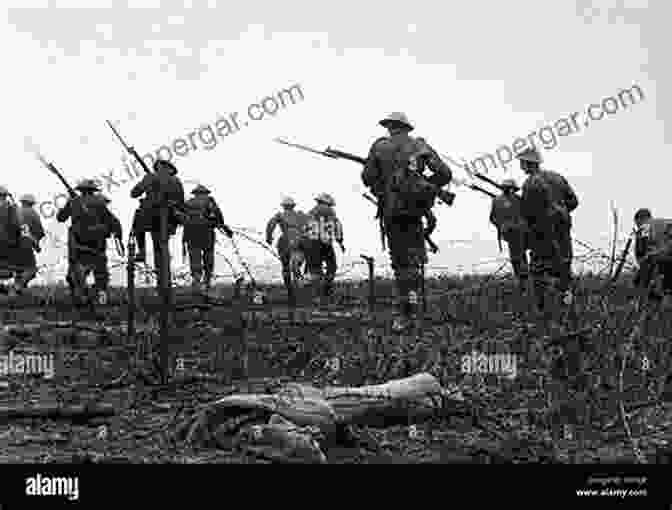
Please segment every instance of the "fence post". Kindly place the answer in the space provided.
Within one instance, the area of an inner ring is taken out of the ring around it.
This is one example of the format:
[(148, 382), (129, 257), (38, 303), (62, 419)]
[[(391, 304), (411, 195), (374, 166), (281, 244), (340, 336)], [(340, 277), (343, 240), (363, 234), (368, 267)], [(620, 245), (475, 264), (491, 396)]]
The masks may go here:
[(371, 313), (373, 313), (375, 308), (375, 290), (374, 259), (375, 258), (363, 255), (360, 255), (366, 262), (368, 266), (369, 293), (368, 300), (369, 308)]
[(135, 238), (131, 235), (128, 242), (127, 251), (128, 258), (127, 263), (127, 341), (132, 343), (135, 336), (135, 260)]
[(170, 372), (169, 361), (169, 321), (171, 305), (172, 305), (171, 290), (170, 254), (168, 240), (168, 205), (162, 200), (160, 211), (160, 255), (159, 288), (162, 298), (162, 304), (160, 318), (160, 362), (162, 373), (163, 384), (168, 382)]

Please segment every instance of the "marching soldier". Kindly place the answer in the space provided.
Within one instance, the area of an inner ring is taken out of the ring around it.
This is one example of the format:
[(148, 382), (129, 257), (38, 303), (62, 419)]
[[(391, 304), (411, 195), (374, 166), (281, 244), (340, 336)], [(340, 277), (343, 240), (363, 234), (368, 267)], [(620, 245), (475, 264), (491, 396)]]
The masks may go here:
[(75, 189), (80, 192), (79, 196), (70, 199), (57, 213), (56, 217), (59, 222), (63, 223), (71, 218), (71, 224), (68, 231), (68, 260), (69, 264), (68, 273), (66, 278), (70, 287), (74, 301), (77, 306), (85, 304), (86, 299), (86, 280), (89, 273), (93, 272), (98, 303), (104, 305), (107, 301), (107, 295), (109, 280), (109, 273), (107, 265), (106, 243), (111, 227), (109, 223), (110, 214), (104, 199), (98, 194), (99, 190), (96, 182), (90, 179), (85, 179), (78, 184)]
[[(326, 193), (322, 193), (315, 198), (316, 206), (310, 210), (308, 224), (306, 229), (307, 245), (306, 254), (307, 268), (317, 294), (320, 298), (331, 296), (333, 289), (333, 284), (338, 266), (335, 251), (332, 244), (335, 240), (340, 246), (343, 253), (345, 251), (342, 225), (334, 210), (335, 202), (332, 196)], [(326, 272), (323, 273), (323, 265), (326, 265)]]
[(300, 269), (304, 259), (305, 242), (302, 237), (309, 217), (301, 211), (295, 211), (296, 202), (291, 198), (286, 196), (281, 202), (282, 211), (276, 213), (268, 222), (266, 228), (266, 243), (272, 245), (275, 228), (280, 227), (281, 235), (278, 239), (276, 247), (281, 260), (283, 280), (290, 299), (295, 298), (292, 276), (297, 280), (302, 277)]
[[(392, 113), (378, 123), (388, 130), (389, 136), (380, 138), (372, 145), (361, 177), (365, 186), (369, 187), (378, 200), (383, 237), (387, 239), (401, 305), (401, 319), (395, 321), (394, 328), (399, 331), (406, 327), (416, 308), (422, 275), (421, 268), (427, 261), (422, 218), (432, 206), (437, 194), (436, 190), (452, 181), (452, 172), (432, 147), (423, 140), (413, 138), (409, 134), (414, 128), (404, 113)], [(432, 177), (424, 177), (422, 173), (426, 166), (432, 173)]]
[(507, 242), (510, 260), (513, 267), (514, 273), (520, 284), (521, 292), (524, 292), (528, 277), (527, 242), (526, 243), (527, 226), (521, 214), (521, 198), (515, 194), (519, 189), (514, 179), (505, 179), (501, 184), (502, 194), (493, 199), (489, 220), (497, 229), (501, 250), (501, 240), (503, 239)]
[[(16, 256), (17, 248), (20, 244), (21, 232), (17, 209), (14, 203), (10, 199), (11, 195), (6, 187), (0, 185), (0, 279), (10, 279), (16, 273)], [(15, 296), (15, 287), (10, 287), (9, 292), (11, 297)]]
[(21, 205), (17, 210), (21, 231), (21, 239), (18, 252), (17, 263), (19, 267), (15, 281), (15, 289), (17, 293), (21, 292), (27, 287), (29, 283), (37, 274), (37, 263), (35, 253), (41, 252), (40, 243), (45, 236), (45, 232), (39, 215), (34, 208), (36, 201), (35, 197), (31, 194), (24, 194), (19, 200)]
[(206, 292), (210, 287), (214, 269), (215, 229), (222, 229), (230, 239), (234, 234), (225, 223), (221, 210), (207, 188), (199, 184), (192, 192), (194, 196), (186, 202), (186, 218), (184, 223), (183, 242), (186, 246), (189, 254), (190, 267), (192, 278), (192, 286)]
[(649, 209), (639, 209), (634, 218), (637, 229), (635, 240), (635, 254), (639, 267), (635, 280), (635, 285), (642, 289), (650, 289), (649, 299), (659, 302), (664, 296), (672, 291), (672, 219), (654, 218)]
[(523, 216), (531, 230), (532, 266), (541, 306), (543, 307), (543, 279), (558, 278), (558, 286), (563, 295), (564, 304), (571, 304), (573, 297), (570, 287), (572, 276), (571, 268), (573, 255), (571, 233), (572, 222), (571, 214), (578, 206), (578, 198), (566, 179), (558, 173), (540, 168), (541, 156), (535, 149), (526, 149), (517, 156), (521, 163), (521, 168), (528, 176), (523, 186), (522, 206)]
[(144, 195), (134, 217), (133, 230), (138, 249), (136, 260), (143, 263), (146, 259), (146, 243), (145, 234), (151, 231), (154, 251), (154, 265), (159, 276), (161, 267), (160, 210), (163, 199), (169, 206), (168, 223), (168, 237), (175, 235), (178, 225), (183, 221), (185, 204), (183, 184), (177, 176), (177, 169), (170, 161), (158, 159), (153, 165), (154, 173), (145, 175), (142, 180), (135, 185), (130, 192), (131, 198), (138, 198)]

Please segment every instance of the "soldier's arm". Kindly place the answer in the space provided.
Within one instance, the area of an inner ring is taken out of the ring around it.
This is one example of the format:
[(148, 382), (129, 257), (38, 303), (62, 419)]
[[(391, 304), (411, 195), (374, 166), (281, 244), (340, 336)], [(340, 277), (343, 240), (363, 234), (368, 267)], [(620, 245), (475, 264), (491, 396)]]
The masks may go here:
[(495, 213), (496, 209), (496, 203), (494, 199), (493, 199), (490, 212), (489, 219), (490, 223), (496, 227), (497, 227), (496, 217)]
[(223, 214), (220, 208), (213, 198), (212, 205), (213, 203), (213, 213), (215, 218), (216, 226), (219, 227), (224, 227), (225, 225)]
[(276, 213), (268, 222), (266, 228), (266, 238), (269, 245), (272, 241), (273, 233), (277, 226), (280, 220), (280, 213)]
[(578, 198), (575, 192), (569, 183), (565, 178), (561, 176), (563, 188), (564, 201), (568, 211), (571, 213), (578, 207), (579, 203)]
[(380, 177), (381, 173), (377, 157), (377, 148), (378, 140), (371, 147), (368, 154), (366, 164), (365, 164), (361, 174), (361, 180), (366, 187), (371, 188), (374, 186)]
[(35, 239), (38, 243), (44, 238), (46, 234), (43, 227), (41, 220), (38, 214), (34, 214), (33, 219), (31, 231)]
[(131, 198), (138, 198), (143, 194), (147, 192), (149, 184), (150, 176), (146, 175), (131, 189), (130, 194)]
[(117, 216), (112, 213), (112, 212), (108, 210), (110, 216), (111, 224), (111, 232), (113, 236), (119, 239), (123, 239), (123, 235), (122, 226), (120, 221)]
[(452, 172), (449, 166), (444, 162), (433, 148), (422, 139), (422, 156), (425, 160), (428, 168), (434, 173), (428, 180), (437, 186), (441, 187), (450, 183), (452, 179)]
[(62, 209), (59, 210), (56, 215), (57, 221), (62, 223), (66, 221), (71, 217), (72, 211), (72, 201), (68, 200)]
[(343, 244), (343, 229), (341, 221), (335, 216), (334, 217), (334, 227), (335, 233), (334, 231), (335, 239), (338, 244)]

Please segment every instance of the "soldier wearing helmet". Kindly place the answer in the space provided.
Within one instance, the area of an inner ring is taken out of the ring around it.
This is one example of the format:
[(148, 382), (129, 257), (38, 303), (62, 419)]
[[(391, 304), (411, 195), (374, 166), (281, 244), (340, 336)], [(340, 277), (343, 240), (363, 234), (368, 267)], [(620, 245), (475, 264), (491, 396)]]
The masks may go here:
[(571, 214), (578, 206), (578, 198), (566, 179), (557, 172), (540, 168), (541, 156), (535, 148), (528, 148), (516, 156), (521, 161), (521, 168), (528, 176), (523, 186), (522, 197), (522, 213), (530, 228), (530, 246), (532, 253), (532, 271), (534, 275), (539, 308), (543, 308), (545, 291), (551, 279), (557, 278), (559, 291), (563, 293), (564, 304), (570, 304), (574, 298), (570, 289), (572, 278), (572, 264), (573, 254), (571, 232), (572, 223)]
[(303, 235), (308, 218), (304, 212), (295, 210), (296, 202), (290, 197), (284, 197), (281, 202), (282, 210), (273, 215), (266, 225), (266, 243), (272, 246), (274, 230), (279, 226), (281, 233), (276, 246), (281, 261), (283, 281), (290, 300), (295, 300), (295, 290), (293, 281), (301, 280), (301, 267), (304, 261), (305, 242)]
[(20, 205), (17, 210), (18, 217), (21, 229), (21, 238), (18, 249), (17, 266), (19, 267), (15, 281), (15, 289), (17, 293), (22, 292), (37, 273), (37, 263), (35, 253), (41, 252), (40, 243), (45, 236), (45, 232), (39, 215), (34, 208), (36, 200), (33, 194), (24, 194), (19, 199)]
[[(10, 199), (11, 195), (6, 187), (0, 185), (0, 278), (5, 279), (10, 278), (15, 274), (17, 258), (17, 248), (19, 247), (21, 235), (20, 224), (16, 205)], [(11, 287), (9, 291), (13, 297), (15, 294), (15, 287)]]
[[(402, 318), (394, 323), (395, 330), (404, 330), (415, 311), (422, 282), (422, 268), (427, 259), (422, 219), (432, 207), (438, 192), (452, 181), (452, 171), (425, 140), (411, 137), (410, 132), (415, 128), (405, 114), (396, 112), (389, 115), (378, 123), (388, 130), (388, 136), (380, 138), (374, 142), (370, 149), (365, 167), (361, 175), (362, 181), (372, 192), (378, 200), (382, 234), (388, 245), (400, 300)], [(430, 170), (431, 177), (424, 176), (424, 170)]]
[(189, 255), (190, 267), (193, 287), (205, 292), (210, 288), (214, 269), (215, 229), (221, 229), (230, 239), (234, 234), (225, 223), (221, 210), (213, 197), (210, 190), (204, 186), (199, 184), (192, 191), (193, 197), (186, 202), (183, 240)]
[(507, 242), (510, 259), (515, 275), (518, 279), (523, 293), (527, 284), (528, 273), (527, 246), (526, 240), (527, 234), (527, 225), (521, 214), (521, 199), (516, 193), (519, 189), (514, 179), (506, 179), (501, 182), (502, 193), (493, 199), (489, 219), (492, 224), (497, 228), (499, 243), (503, 239)]
[[(333, 291), (333, 284), (338, 267), (333, 242), (337, 242), (344, 253), (345, 249), (343, 242), (343, 227), (334, 210), (335, 202), (333, 197), (326, 193), (321, 193), (315, 197), (316, 204), (308, 213), (309, 218), (306, 227), (306, 249), (305, 249), (307, 268), (312, 280), (314, 293), (318, 299), (325, 298), (331, 295)], [(327, 270), (323, 272), (323, 266)]]
[(133, 219), (133, 232), (137, 245), (136, 262), (146, 262), (146, 233), (151, 232), (154, 251), (154, 265), (159, 275), (161, 262), (160, 215), (161, 205), (165, 203), (169, 207), (168, 224), (168, 238), (176, 234), (177, 226), (183, 222), (185, 204), (184, 189), (181, 181), (177, 176), (177, 169), (169, 160), (158, 159), (153, 166), (154, 173), (144, 175), (142, 180), (135, 185), (130, 192), (131, 198), (138, 198), (143, 197)]
[(106, 203), (99, 193), (99, 188), (97, 182), (91, 179), (84, 179), (75, 188), (81, 194), (70, 199), (57, 213), (56, 217), (59, 222), (64, 223), (70, 218), (71, 222), (68, 232), (68, 254), (69, 270), (66, 278), (71, 290), (74, 303), (78, 306), (88, 304), (86, 281), (88, 276), (92, 271), (95, 281), (95, 288), (99, 305), (107, 302), (109, 278), (108, 262), (106, 252), (107, 242), (113, 222), (114, 217), (107, 207)]
[(649, 209), (644, 208), (637, 211), (634, 218), (636, 227), (635, 240), (635, 254), (639, 268), (635, 280), (635, 286), (644, 289), (650, 289), (649, 298), (655, 301), (661, 300), (665, 293), (669, 295), (672, 291), (672, 219), (658, 218), (654, 217)]

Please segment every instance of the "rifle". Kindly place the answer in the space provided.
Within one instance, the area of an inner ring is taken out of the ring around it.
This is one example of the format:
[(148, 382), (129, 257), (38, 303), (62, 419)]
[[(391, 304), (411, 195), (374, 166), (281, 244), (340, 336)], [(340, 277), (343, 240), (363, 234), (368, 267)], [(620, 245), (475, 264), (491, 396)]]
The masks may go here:
[[(438, 246), (435, 244), (431, 238), (431, 233), (426, 231), (424, 233), (424, 238), (429, 246), (432, 253), (437, 253), (439, 250)], [(362, 196), (369, 201), (378, 207), (379, 207), (379, 204), (374, 197), (367, 193), (363, 193)], [(382, 225), (383, 220), (381, 216), (377, 216), (379, 219)], [(384, 231), (380, 233), (384, 236)]]
[(125, 142), (118, 132), (108, 119), (106, 122), (113, 132), (126, 151), (136, 159), (147, 174), (151, 174), (152, 173), (144, 161), (133, 147), (126, 144)]
[(78, 198), (78, 194), (67, 181), (61, 173), (55, 166), (52, 162), (47, 162), (43, 155), (37, 152), (35, 154), (40, 162), (60, 180), (65, 187), (69, 194), (72, 199)]
[(467, 186), (471, 189), (477, 191), (478, 191), (491, 197), (492, 198), (496, 198), (497, 196), (496, 194), (489, 191), (477, 185), (473, 184), (468, 184)]
[(620, 261), (613, 275), (612, 274), (611, 282), (615, 282), (619, 277), (622, 271), (626, 261), (627, 255), (631, 247), (634, 235), (634, 229), (626, 244), (621, 255)]
[[(330, 147), (323, 151), (318, 150), (302, 144), (291, 143), (280, 138), (275, 138), (274, 141), (293, 147), (320, 155), (335, 159), (345, 159), (365, 166), (367, 159), (350, 153), (334, 149)], [(427, 178), (419, 172), (409, 169), (409, 172), (416, 177), (422, 178), (436, 194), (437, 198), (448, 206), (452, 205), (455, 198), (455, 194), (451, 192), (444, 190), (427, 180)]]

